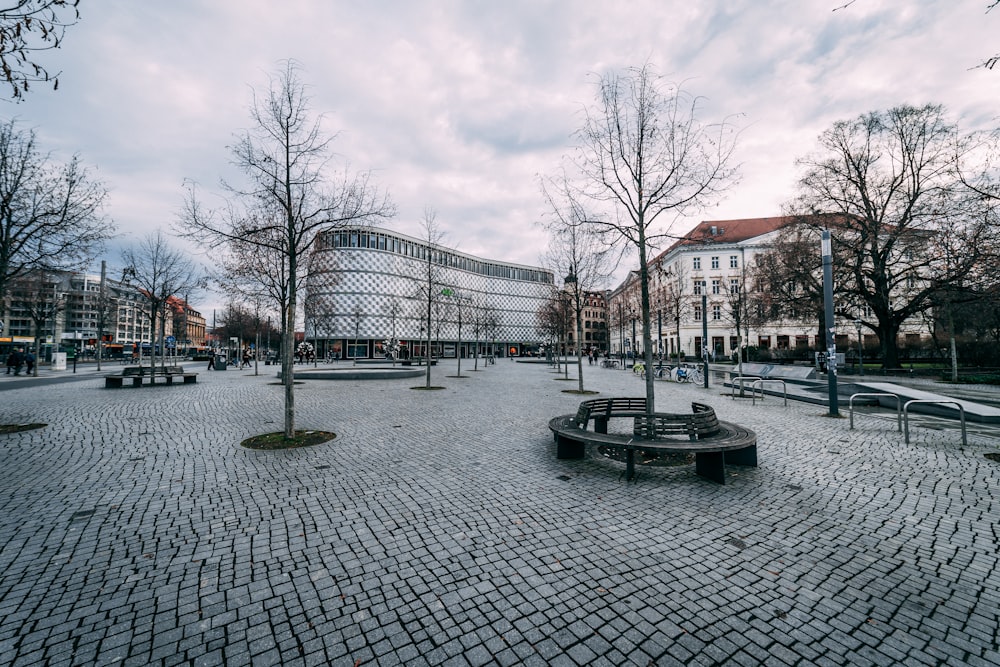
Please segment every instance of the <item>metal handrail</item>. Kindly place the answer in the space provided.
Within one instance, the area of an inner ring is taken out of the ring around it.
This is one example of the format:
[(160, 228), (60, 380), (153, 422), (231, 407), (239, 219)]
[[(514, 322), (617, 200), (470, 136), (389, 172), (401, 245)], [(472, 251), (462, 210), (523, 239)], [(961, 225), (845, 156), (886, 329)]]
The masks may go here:
[(890, 393), (856, 393), (851, 396), (849, 401), (850, 423), (850, 430), (853, 430), (854, 426), (853, 400), (857, 397), (892, 397), (896, 399), (897, 423), (898, 431), (903, 432), (902, 419), (902, 403), (898, 395)]
[(744, 392), (744, 381), (748, 380), (753, 381), (760, 379), (758, 376), (738, 376), (731, 378), (731, 397), (734, 401), (736, 397), (735, 391), (737, 382), (739, 382), (741, 396)]
[(915, 403), (932, 404), (954, 404), (959, 408), (963, 446), (967, 446), (967, 438), (965, 414), (964, 408), (960, 402), (952, 400), (915, 399), (906, 402), (903, 408), (904, 430), (904, 442), (909, 445), (908, 418), (908, 410), (909, 406)]
[(754, 381), (751, 385), (751, 390), (752, 406), (755, 406), (755, 387), (759, 384), (760, 386), (761, 396), (762, 402), (764, 399), (764, 382), (780, 382), (783, 388), (784, 404), (787, 408), (787, 385), (785, 380), (774, 378), (761, 378)]

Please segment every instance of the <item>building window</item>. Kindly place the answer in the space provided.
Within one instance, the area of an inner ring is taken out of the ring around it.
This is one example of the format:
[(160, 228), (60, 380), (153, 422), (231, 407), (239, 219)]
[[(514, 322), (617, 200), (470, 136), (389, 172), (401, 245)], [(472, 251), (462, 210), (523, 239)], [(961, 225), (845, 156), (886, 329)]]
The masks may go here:
[(721, 312), (721, 305), (714, 305), (712, 308), (712, 319), (716, 321), (721, 320), (722, 315)]
[(700, 305), (694, 305), (694, 320), (699, 323), (702, 319), (702, 310)]
[(701, 268), (701, 258), (697, 257), (696, 257), (692, 259), (693, 265), (693, 269), (696, 270), (700, 270)]
[(739, 291), (739, 279), (731, 278), (730, 281), (730, 288), (729, 290), (730, 294), (737, 294)]
[(714, 269), (718, 269), (719, 267), (719, 258), (718, 256), (715, 256), (711, 257), (711, 268)]
[(705, 281), (701, 280), (695, 280), (693, 283), (693, 291), (694, 295), (702, 295), (705, 285)]
[(712, 294), (716, 295), (720, 294), (721, 288), (721, 281), (718, 279), (712, 279)]
[(730, 256), (730, 268), (738, 268), (738, 257), (739, 256), (734, 255)]

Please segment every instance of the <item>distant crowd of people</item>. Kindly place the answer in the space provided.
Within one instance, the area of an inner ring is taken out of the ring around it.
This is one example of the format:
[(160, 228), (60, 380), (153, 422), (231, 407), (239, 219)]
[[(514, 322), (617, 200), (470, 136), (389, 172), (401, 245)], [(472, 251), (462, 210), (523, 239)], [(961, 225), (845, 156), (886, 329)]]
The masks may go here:
[(30, 350), (26, 351), (22, 348), (17, 348), (7, 355), (6, 366), (6, 374), (11, 375), (20, 376), (22, 369), (26, 368), (26, 375), (31, 375), (34, 371), (36, 361), (36, 357)]

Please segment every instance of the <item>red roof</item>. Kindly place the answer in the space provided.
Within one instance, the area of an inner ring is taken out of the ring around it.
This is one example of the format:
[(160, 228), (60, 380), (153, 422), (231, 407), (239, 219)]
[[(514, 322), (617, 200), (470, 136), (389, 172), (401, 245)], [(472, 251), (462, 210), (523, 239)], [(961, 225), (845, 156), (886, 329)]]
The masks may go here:
[(802, 219), (798, 216), (778, 216), (773, 217), (710, 221), (704, 221), (700, 223), (687, 234), (673, 245), (671, 249), (678, 246), (712, 243), (736, 243), (769, 233), (773, 232), (791, 223)]

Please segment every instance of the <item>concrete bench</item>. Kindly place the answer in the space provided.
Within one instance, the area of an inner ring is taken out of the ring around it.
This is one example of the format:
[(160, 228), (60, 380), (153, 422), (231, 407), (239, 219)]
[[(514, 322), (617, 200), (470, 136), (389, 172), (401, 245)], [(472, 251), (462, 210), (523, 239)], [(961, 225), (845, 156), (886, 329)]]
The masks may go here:
[(105, 375), (105, 388), (120, 388), (125, 386), (140, 387), (145, 382), (151, 385), (157, 383), (157, 378), (162, 379), (167, 386), (173, 384), (175, 379), (181, 380), (183, 384), (191, 384), (196, 383), (198, 374), (193, 372), (185, 372), (183, 368), (179, 366), (158, 367), (151, 372), (148, 367), (127, 367), (123, 369), (121, 374)]

